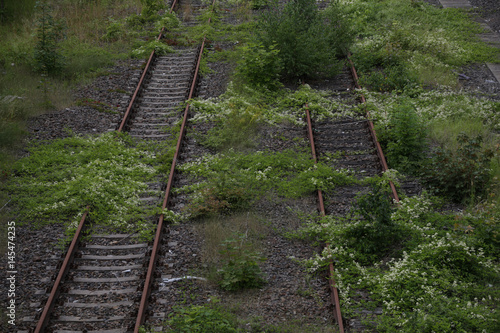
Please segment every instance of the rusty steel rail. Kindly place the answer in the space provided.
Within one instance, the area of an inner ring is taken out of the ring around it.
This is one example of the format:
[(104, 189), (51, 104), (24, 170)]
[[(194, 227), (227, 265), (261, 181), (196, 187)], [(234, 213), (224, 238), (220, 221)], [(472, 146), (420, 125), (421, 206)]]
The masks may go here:
[[(90, 208), (87, 206), (71, 242), (52, 288), (47, 301), (37, 323), (37, 325), (34, 330), (34, 333), (43, 333), (48, 325), (49, 319), (61, 290), (61, 283), (66, 277), (73, 262), (76, 251), (84, 229), (87, 216)], [(146, 76), (155, 55), (153, 50), (148, 60), (137, 87), (130, 102), (123, 119), (117, 131), (122, 132), (130, 116), (130, 112), (141, 89)], [(156, 40), (160, 40), (165, 30), (163, 27)], [(169, 12), (171, 13), (178, 1), (174, 0)]]
[[(153, 282), (153, 278), (160, 247), (164, 226), (164, 214), (162, 213), (159, 218), (152, 250), (147, 272), (136, 322), (134, 329), (134, 333), (138, 333), (141, 326), (144, 323), (148, 301), (150, 296)], [(182, 143), (185, 133), (190, 107), (190, 103), (188, 102), (185, 108), (179, 136), (177, 141), (176, 148), (171, 167), (162, 205), (162, 211), (166, 210), (169, 203), (171, 191), (173, 183), (176, 164), (179, 157)], [(206, 41), (205, 36), (201, 44), (193, 79), (188, 97), (188, 101), (193, 97), (196, 87), (201, 61)], [(215, 0), (213, 0), (212, 6), (215, 4)], [(209, 18), (208, 23), (212, 20)]]
[[(385, 156), (382, 150), (380, 143), (379, 143), (369, 111), (367, 109), (366, 115), (368, 122), (370, 131), (373, 141), (376, 146), (377, 154), (379, 158), (382, 168), (383, 172), (387, 171), (388, 167)], [(359, 82), (359, 80), (354, 64), (351, 59), (350, 54), (348, 54), (348, 58), (350, 65), (352, 75), (357, 89), (361, 89)], [(399, 197), (397, 191), (393, 182), (389, 180), (389, 184), (391, 189), (393, 199), (398, 203), (399, 201)], [(366, 105), (366, 100), (362, 93), (360, 98), (362, 103)]]
[[(344, 331), (343, 323), (338, 292), (334, 278), (334, 267), (333, 262), (330, 261), (328, 271), (330, 281), (329, 286), (331, 290), (331, 299), (335, 309), (334, 316), (339, 326), (339, 332), (343, 333)], [(377, 138), (373, 123), (369, 112), (367, 110), (366, 115), (368, 121), (370, 133), (373, 141), (376, 147), (377, 154), (379, 158), (383, 171), (388, 170), (388, 166), (380, 144)], [(314, 141), (311, 117), (310, 116), (310, 112), (307, 104), (305, 105), (306, 111), (306, 115), (308, 130), (308, 136), (310, 141), (312, 157), (315, 163), (317, 163), (317, 158)], [(321, 216), (325, 216), (325, 211), (323, 195), (321, 190), (318, 190), (318, 209)], [(361, 89), (357, 73), (349, 54), (348, 58), (350, 65), (353, 78), (357, 89)], [(393, 199), (397, 202), (399, 202), (399, 197), (393, 182), (389, 181), (390, 186)], [(361, 102), (366, 105), (366, 100), (364, 95), (361, 95)], [(327, 242), (326, 247), (330, 246)]]
[[(152, 63), (155, 57), (156, 57), (155, 50), (153, 50), (150, 55), (144, 69), (138, 84), (130, 101), (129, 104), (117, 131), (118, 132), (122, 132), (124, 129), (130, 117), (132, 109), (136, 101), (136, 100), (140, 93), (143, 84), (150, 69)], [(165, 30), (163, 26), (157, 38), (157, 41), (161, 39)], [(174, 0), (172, 5), (168, 13), (172, 13), (174, 8), (177, 3), (177, 0)]]
[(86, 210), (81, 219), (77, 229), (71, 242), (65, 257), (55, 281), (48, 299), (34, 331), (35, 333), (39, 333), (44, 332), (50, 318), (50, 315), (54, 307), (56, 300), (60, 293), (61, 282), (64, 280), (69, 270), (74, 258), (75, 253), (78, 247), (78, 243), (81, 237), (84, 228), (87, 215), (88, 215), (89, 207), (87, 206)]
[[(331, 292), (331, 300), (333, 305), (335, 309), (334, 314), (335, 319), (338, 325), (340, 333), (344, 333), (343, 321), (340, 306), (340, 302), (338, 294), (338, 290), (334, 278), (334, 269), (333, 262), (330, 262), (328, 271), (329, 277), (329, 285)], [(310, 116), (310, 112), (307, 104), (305, 105), (306, 111), (306, 115), (308, 131), (308, 135), (310, 142), (312, 155), (315, 165), (317, 162), (317, 157), (315, 148), (311, 117)], [(318, 200), (319, 210), (321, 217), (325, 216), (325, 209), (322, 191), (318, 189)], [(327, 242), (326, 247), (330, 246)]]

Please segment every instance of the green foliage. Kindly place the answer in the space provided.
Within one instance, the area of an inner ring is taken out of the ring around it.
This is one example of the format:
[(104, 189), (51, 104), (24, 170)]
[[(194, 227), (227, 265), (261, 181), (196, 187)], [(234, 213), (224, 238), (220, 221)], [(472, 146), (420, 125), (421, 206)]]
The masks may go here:
[(115, 41), (119, 39), (121, 35), (125, 34), (123, 27), (123, 23), (120, 22), (115, 20), (111, 19), (107, 27), (106, 28), (106, 33), (102, 38), (107, 41)]
[(153, 16), (159, 14), (157, 13), (165, 7), (165, 6), (164, 2), (160, 0), (141, 0), (141, 4), (143, 5), (141, 13), (142, 17), (149, 18)]
[(190, 205), (187, 209), (193, 216), (237, 209), (246, 208), (254, 201), (271, 191), (275, 191), (280, 195), (291, 198), (297, 198), (319, 189), (326, 190), (333, 190), (337, 185), (357, 182), (347, 171), (333, 169), (327, 165), (322, 163), (315, 165), (311, 158), (309, 152), (305, 153), (288, 150), (279, 153), (261, 152), (246, 154), (230, 150), (222, 154), (204, 156), (192, 162), (184, 164), (179, 168), (187, 174), (200, 179), (200, 183), (183, 187), (182, 192), (191, 193)]
[(219, 307), (212, 305), (194, 305), (186, 308), (176, 308), (174, 312), (169, 315), (169, 318), (166, 323), (169, 327), (169, 332), (178, 333), (200, 333), (211, 332), (230, 333), (237, 332), (235, 321), (231, 315)]
[(16, 23), (29, 16), (33, 13), (36, 0), (18, 0), (14, 1), (2, 0), (0, 7), (0, 24), (9, 23)]
[(312, 117), (316, 121), (346, 117), (356, 118), (361, 116), (351, 105), (340, 104), (338, 100), (332, 98), (328, 92), (314, 90), (308, 85), (303, 85), (297, 90), (282, 89), (276, 92), (264, 91), (246, 86), (235, 88), (234, 84), (230, 83), (226, 92), (216, 100), (194, 100), (191, 105), (196, 108), (197, 112), (192, 119), (193, 123), (206, 120), (225, 122), (227, 118), (231, 118), (230, 114), (241, 115), (248, 113), (258, 115), (258, 122), (273, 125), (280, 123), (286, 123), (301, 126), (306, 126), (304, 119), (305, 103), (309, 104)]
[(254, 9), (255, 10), (264, 8), (269, 5), (270, 0), (253, 0), (251, 1), (252, 9)]
[(10, 179), (8, 187), (12, 194), (12, 203), (16, 205), (19, 219), (41, 223), (69, 221), (68, 229), (75, 227), (87, 205), (90, 205), (90, 217), (94, 222), (104, 224), (116, 229), (145, 232), (150, 230), (142, 220), (146, 211), (140, 204), (139, 198), (147, 189), (146, 181), (156, 174), (156, 169), (149, 165), (154, 162), (154, 156), (147, 152), (130, 146), (130, 142), (125, 135), (117, 137), (115, 132), (96, 137), (72, 137), (53, 141), (52, 143), (31, 147), (29, 156), (18, 161), (14, 167), (14, 176)]
[(245, 235), (241, 235), (236, 239), (226, 239), (221, 245), (222, 249), (220, 251), (223, 264), (222, 268), (218, 272), (219, 280), (218, 282), (220, 287), (225, 290), (232, 291), (249, 288), (258, 288), (265, 283), (260, 269), (257, 263), (265, 260), (261, 255), (251, 250), (247, 244), (245, 244), (246, 239)]
[(456, 66), (462, 66), (470, 62), (496, 61), (498, 50), (479, 41), (476, 35), (482, 31), (479, 25), (471, 20), (464, 11), (449, 8), (444, 10), (422, 2), (415, 3), (404, 0), (384, 0), (380, 1), (358, 0), (344, 5), (351, 18), (359, 37), (353, 47), (353, 57), (362, 81), (373, 89), (385, 91), (411, 89), (415, 84), (434, 85), (452, 85), (456, 83), (456, 77), (451, 70)]
[(459, 145), (458, 151), (454, 152), (447, 149), (438, 149), (434, 152), (430, 160), (425, 163), (423, 170), (424, 181), (437, 193), (448, 197), (457, 202), (472, 201), (484, 194), (491, 177), (489, 170), (491, 158), (493, 157), (493, 151), (489, 149), (482, 150), (482, 140), (481, 135), (471, 139), (466, 134), (461, 134), (456, 138)]
[(415, 90), (411, 97), (406, 94), (400, 95), (374, 92), (370, 92), (365, 89), (362, 92), (367, 99), (368, 108), (370, 112), (382, 126), (388, 127), (388, 115), (392, 114), (399, 105), (411, 102), (414, 107), (417, 114), (422, 121), (427, 124), (439, 123), (444, 122), (453, 126), (457, 122), (481, 122), (486, 130), (500, 130), (500, 102), (478, 97), (465, 92), (442, 87), (443, 88), (428, 91), (420, 90)]
[[(348, 247), (353, 249), (359, 253), (360, 259), (363, 263), (373, 263), (386, 255), (401, 241), (404, 234), (397, 224), (393, 223), (391, 216), (394, 210), (390, 198), (390, 192), (388, 188), (379, 184), (373, 183), (371, 192), (358, 197), (355, 209), (353, 213), (360, 215), (361, 219), (354, 217), (354, 221), (343, 229), (339, 236), (344, 239), (344, 244)], [(361, 256), (364, 258), (362, 261)]]
[(161, 18), (161, 19), (156, 22), (155, 21), (155, 26), (156, 30), (160, 31), (164, 27), (165, 31), (169, 31), (177, 28), (180, 26), (180, 22), (179, 18), (174, 14), (176, 13), (165, 13)]
[[(500, 280), (498, 276), (499, 267), (495, 250), (482, 250), (489, 242), (479, 230), (485, 227), (484, 222), (495, 215), (481, 214), (446, 215), (433, 211), (433, 199), (425, 195), (402, 199), (398, 207), (389, 216), (387, 209), (374, 209), (380, 200), (368, 201), (361, 205), (361, 211), (370, 206), (368, 219), (382, 226), (390, 219), (396, 234), (386, 234), (385, 238), (398, 237), (403, 241), (396, 242), (391, 257), (383, 257), (381, 262), (367, 261), (366, 238), (355, 239), (349, 230), (360, 230), (357, 221), (326, 216), (319, 221), (313, 220), (305, 224), (299, 235), (334, 244), (324, 249), (322, 253), (307, 261), (311, 271), (316, 271), (334, 260), (336, 264), (335, 276), (344, 316), (356, 316), (362, 309), (383, 307), (383, 312), (374, 319), (374, 328), (381, 332), (392, 332), (396, 329), (403, 332), (415, 332), (416, 327), (423, 332), (439, 331), (445, 332), (468, 331), (496, 331), (498, 327), (496, 312), (496, 303), (500, 295), (498, 287)], [(365, 226), (372, 227), (372, 223)]]
[(132, 52), (132, 56), (136, 58), (148, 58), (151, 53), (154, 50), (157, 55), (165, 55), (169, 53), (173, 53), (174, 49), (170, 46), (167, 44), (162, 42), (155, 39), (155, 40), (147, 42), (143, 45), (138, 48), (134, 49)]
[(52, 15), (52, 10), (46, 1), (38, 1), (35, 8), (39, 14), (36, 27), (36, 36), (37, 42), (34, 51), (35, 70), (39, 72), (51, 74), (59, 73), (62, 69), (64, 65), (64, 58), (61, 54), (59, 48), (60, 48), (59, 43), (63, 37), (63, 24), (59, 21), (54, 19)]
[(261, 44), (249, 43), (241, 47), (240, 48), (241, 56), (237, 64), (235, 75), (241, 82), (249, 85), (258, 89), (268, 89), (272, 91), (279, 89), (282, 85), (279, 81), (279, 76), (283, 69), (283, 65), (279, 56), (279, 51), (272, 45), (267, 49)]
[(414, 173), (418, 168), (422, 161), (426, 147), (426, 131), (423, 123), (417, 115), (414, 106), (407, 101), (403, 101), (403, 103), (395, 107), (389, 113), (387, 128), (379, 126), (376, 127), (380, 142), (386, 155), (389, 166), (404, 172)]
[(283, 66), (282, 74), (288, 78), (299, 78), (315, 76), (319, 73), (330, 75), (338, 71), (340, 64), (336, 57), (345, 53), (351, 42), (351, 34), (349, 24), (342, 12), (342, 7), (335, 1), (330, 4), (328, 8), (320, 12), (314, 0), (293, 0), (281, 7), (277, 3), (269, 10), (262, 14), (258, 23), (262, 33), (257, 37), (269, 51), (273, 47), (279, 50), (279, 57)]

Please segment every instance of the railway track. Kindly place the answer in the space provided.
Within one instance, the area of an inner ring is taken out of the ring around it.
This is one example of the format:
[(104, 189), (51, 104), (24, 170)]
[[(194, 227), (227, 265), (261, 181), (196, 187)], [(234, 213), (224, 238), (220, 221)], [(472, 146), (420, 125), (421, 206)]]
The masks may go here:
[[(75, 332), (100, 332), (112, 333), (138, 331), (148, 313), (148, 302), (154, 282), (159, 280), (156, 267), (160, 253), (168, 252), (168, 244), (160, 244), (165, 232), (164, 216), (160, 215), (154, 243), (145, 243), (135, 240), (133, 235), (115, 234), (92, 234), (84, 245), (77, 233), (71, 245), (75, 252), (69, 250), (36, 328), (35, 332), (51, 331), (64, 333)], [(175, 182), (175, 167), (182, 147), (189, 114), (189, 104), (182, 114), (179, 110), (180, 105), (195, 95), (200, 61), (204, 46), (204, 41), (200, 48), (181, 48), (174, 54), (163, 56), (151, 55), (122, 122), (117, 127), (117, 131), (126, 131), (138, 140), (166, 140), (172, 135), (165, 130), (182, 120), (181, 129), (163, 200), (162, 209), (170, 208), (176, 201), (172, 199), (171, 190)], [(331, 167), (352, 169), (358, 178), (362, 178), (376, 175), (387, 169), (370, 120), (349, 118), (314, 123), (308, 114), (308, 131), (314, 158), (321, 160), (324, 155), (341, 152), (341, 158)], [(342, 198), (330, 193), (319, 193), (320, 210), (321, 214), (346, 214), (356, 194), (364, 189), (359, 186), (352, 186), (344, 189)], [(340, 331), (345, 331), (334, 280), (331, 278), (332, 301)], [(154, 313), (149, 324), (156, 325), (164, 318), (165, 313)], [(85, 230), (85, 216), (80, 223), (80, 232)], [(334, 268), (332, 263), (329, 272), (332, 278)], [(152, 202), (156, 198), (146, 198)], [(151, 186), (161, 187), (157, 183)], [(60, 281), (62, 286), (55, 286)]]
[[(147, 315), (147, 307), (163, 232), (165, 228), (163, 213), (159, 218), (154, 243), (146, 243), (136, 240), (133, 235), (112, 233), (94, 234), (90, 229), (86, 213), (83, 217), (63, 261), (58, 267), (58, 272), (42, 312), (36, 317), (26, 319), (37, 323), (34, 332), (100, 332), (113, 333), (134, 331), (138, 332)], [(204, 40), (199, 47), (178, 49), (176, 53), (164, 56), (158, 56), (153, 52), (150, 56), (122, 121), (117, 127), (117, 132), (126, 131), (138, 140), (165, 140), (171, 135), (165, 130), (182, 120), (175, 153), (164, 195), (162, 208), (166, 209), (169, 205), (170, 193), (174, 180), (175, 166), (179, 156), (189, 115), (189, 103), (185, 108), (183, 113), (179, 111), (180, 105), (194, 96), (196, 90), (200, 64), (205, 42)], [(150, 184), (150, 188), (160, 189), (161, 184)], [(88, 241), (81, 241), (86, 231)], [(156, 198), (145, 198), (149, 204)], [(174, 0), (171, 10), (177, 5)], [(156, 202), (161, 202), (161, 198), (157, 198)], [(201, 6), (194, 8), (201, 10)]]
[[(377, 138), (369, 113), (363, 119), (347, 117), (334, 120), (329, 120), (318, 122), (314, 122), (306, 105), (307, 136), (311, 146), (312, 159), (316, 162), (328, 156), (340, 156), (331, 163), (332, 169), (349, 169), (358, 180), (365, 178), (380, 175), (388, 169), (385, 157)], [(318, 189), (318, 210), (321, 215), (333, 215), (342, 216), (347, 214), (352, 207), (356, 197), (360, 193), (365, 193), (369, 190), (367, 186), (355, 185), (342, 186), (341, 195), (334, 193), (324, 193)], [(339, 296), (334, 277), (334, 265), (333, 261), (329, 263), (328, 272), (329, 285), (331, 292), (331, 302), (334, 308), (334, 317), (338, 325), (339, 332), (345, 332), (345, 324), (340, 305)], [(352, 88), (360, 89), (354, 65), (351, 61), (351, 75), (352, 84), (350, 88), (338, 87), (342, 90), (348, 90)], [(399, 198), (394, 184), (390, 181), (391, 195), (394, 201), (398, 202)], [(413, 183), (407, 182), (404, 188), (411, 194), (418, 191)], [(352, 328), (362, 328), (362, 324), (354, 322)], [(366, 101), (362, 95), (360, 101), (363, 105)]]

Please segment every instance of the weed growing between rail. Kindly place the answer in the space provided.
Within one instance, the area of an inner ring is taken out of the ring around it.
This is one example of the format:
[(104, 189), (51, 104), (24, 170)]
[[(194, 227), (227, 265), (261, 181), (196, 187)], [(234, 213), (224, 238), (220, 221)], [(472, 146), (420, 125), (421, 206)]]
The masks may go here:
[[(393, 238), (391, 233), (369, 233), (376, 225), (366, 219), (361, 211), (347, 219), (328, 216), (320, 220), (307, 222), (298, 234), (303, 237), (315, 240), (320, 239), (333, 244), (307, 263), (312, 273), (335, 259), (335, 280), (339, 289), (343, 314), (347, 317), (359, 317), (359, 310), (383, 307), (383, 314), (368, 319), (366, 324), (382, 332), (390, 332), (396, 329), (403, 332), (431, 332), (478, 331), (495, 332), (499, 327), (496, 305), (500, 299), (498, 288), (500, 267), (496, 259), (498, 255), (498, 239), (490, 236), (491, 231), (498, 237), (498, 225), (478, 215), (466, 214), (461, 215), (436, 213), (433, 207), (433, 199), (425, 195), (403, 199), (399, 207), (382, 215), (397, 233), (398, 238)], [(389, 256), (373, 257), (374, 253), (380, 256), (383, 252), (367, 252), (368, 247), (355, 245), (372, 239), (379, 246), (381, 240), (372, 238), (377, 234), (385, 238), (384, 243), (399, 251)], [(368, 293), (369, 297), (360, 297), (360, 290)]]
[(147, 151), (134, 147), (126, 135), (119, 136), (115, 133), (110, 133), (95, 137), (82, 137), (76, 136), (29, 148), (29, 156), (21, 159), (14, 165), (14, 174), (8, 184), (13, 204), (16, 208), (17, 220), (31, 223), (35, 226), (53, 222), (67, 222), (68, 233), (75, 229), (86, 206), (90, 206), (89, 216), (91, 221), (119, 230), (134, 231), (147, 235), (150, 228), (144, 219), (149, 212), (141, 207), (139, 197), (148, 191), (146, 181), (151, 179), (157, 174), (155, 156)]
[(214, 155), (206, 155), (193, 162), (184, 164), (178, 168), (183, 172), (202, 181), (193, 185), (184, 186), (180, 191), (191, 194), (191, 200), (187, 212), (193, 217), (200, 215), (210, 214), (227, 211), (248, 209), (251, 204), (267, 193), (274, 192), (284, 197), (297, 198), (312, 193), (317, 189), (333, 191), (336, 186), (357, 182), (346, 170), (334, 170), (327, 165), (322, 163), (315, 165), (308, 152), (301, 153), (290, 150), (278, 153), (258, 151), (254, 153), (246, 154), (230, 150), (226, 152)]
[(311, 114), (315, 121), (322, 121), (326, 119), (336, 119), (344, 117), (361, 118), (362, 114), (352, 106), (343, 104), (332, 98), (328, 92), (314, 90), (306, 84), (294, 91), (284, 89), (274, 92), (264, 89), (254, 88), (246, 85), (236, 86), (231, 82), (226, 92), (217, 99), (199, 100), (193, 100), (192, 105), (196, 112), (191, 122), (212, 121), (219, 122), (233, 115), (240, 117), (247, 113), (251, 115), (248, 119), (254, 122), (272, 125), (283, 123), (288, 123), (299, 126), (304, 126), (305, 103), (308, 103)]

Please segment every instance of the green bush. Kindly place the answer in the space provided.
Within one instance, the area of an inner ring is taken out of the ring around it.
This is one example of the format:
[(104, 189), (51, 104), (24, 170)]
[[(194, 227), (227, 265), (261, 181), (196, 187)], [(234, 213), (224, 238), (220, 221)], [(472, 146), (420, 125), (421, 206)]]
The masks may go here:
[(431, 158), (426, 162), (422, 171), (423, 180), (428, 185), (438, 194), (448, 197), (457, 202), (463, 202), (467, 200), (473, 201), (478, 197), (484, 194), (491, 177), (490, 172), (490, 166), (491, 158), (495, 155), (491, 149), (482, 150), (482, 137), (478, 136), (474, 138), (470, 138), (466, 135), (462, 133), (457, 138), (459, 148), (455, 153), (447, 149), (437, 149), (433, 154)]
[(107, 41), (115, 41), (119, 39), (121, 35), (125, 34), (125, 32), (123, 28), (123, 23), (111, 19), (107, 27), (106, 28), (106, 33), (102, 38)]
[(205, 306), (196, 305), (184, 308), (178, 308), (170, 315), (166, 323), (169, 327), (169, 332), (180, 333), (204, 333), (208, 332), (233, 333), (237, 332), (235, 321), (231, 315), (216, 306), (204, 305)]
[(223, 266), (218, 272), (219, 278), (219, 285), (223, 290), (233, 291), (248, 288), (257, 288), (263, 285), (266, 281), (262, 278), (262, 274), (258, 262), (266, 260), (261, 255), (251, 250), (245, 242), (246, 240), (244, 235), (240, 235), (238, 239), (226, 239), (221, 245), (223, 249), (220, 252), (222, 256)]
[(383, 147), (390, 168), (394, 168), (404, 172), (412, 173), (416, 172), (424, 156), (424, 151), (427, 147), (426, 142), (426, 131), (424, 125), (417, 114), (415, 108), (408, 101), (404, 101), (389, 112), (387, 127), (377, 126), (377, 132), (379, 135), (380, 142)]
[(354, 212), (361, 216), (361, 220), (357, 221), (343, 231), (343, 236), (347, 242), (347, 246), (351, 247), (357, 251), (365, 257), (367, 262), (373, 262), (387, 255), (388, 251), (392, 251), (395, 244), (402, 240), (403, 236), (403, 232), (399, 226), (393, 222), (391, 216), (394, 211), (390, 197), (390, 192), (388, 188), (375, 183), (372, 187), (372, 192), (358, 197)]
[(237, 79), (244, 83), (248, 84), (259, 89), (265, 88), (271, 90), (276, 90), (282, 86), (279, 81), (280, 73), (282, 72), (283, 68), (279, 54), (279, 50), (275, 49), (274, 45), (269, 46), (267, 50), (262, 44), (249, 43), (246, 45), (241, 47), (239, 51), (241, 52), (240, 60), (237, 63), (236, 71), (235, 75)]
[(164, 2), (161, 0), (141, 0), (142, 8), (141, 15), (146, 19), (158, 14), (158, 12), (164, 8), (165, 6)]
[(351, 42), (351, 34), (348, 21), (344, 17), (340, 5), (336, 2), (332, 2), (328, 8), (320, 12), (314, 0), (292, 0), (283, 7), (276, 4), (261, 16), (259, 24), (262, 30), (258, 38), (269, 51), (274, 46), (279, 52), (279, 57), (283, 66), (282, 75), (288, 78), (299, 78), (315, 76), (321, 73), (330, 75), (337, 72), (340, 67), (340, 62), (336, 57), (345, 53)]
[(173, 53), (174, 49), (170, 46), (156, 39), (145, 43), (141, 46), (133, 50), (132, 51), (132, 57), (139, 58), (148, 58), (151, 53), (154, 50), (157, 55), (165, 55), (169, 53)]

